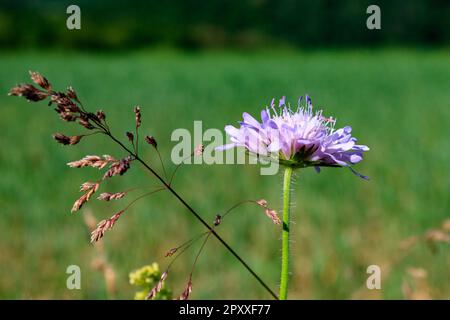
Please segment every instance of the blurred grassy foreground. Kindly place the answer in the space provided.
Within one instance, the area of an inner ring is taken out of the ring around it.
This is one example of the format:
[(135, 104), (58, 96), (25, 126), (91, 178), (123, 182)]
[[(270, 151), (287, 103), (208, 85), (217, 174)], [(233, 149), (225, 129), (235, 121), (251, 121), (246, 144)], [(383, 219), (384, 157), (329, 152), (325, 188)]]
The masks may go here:
[[(428, 230), (439, 227), (449, 215), (450, 105), (450, 56), (448, 51), (379, 50), (375, 51), (228, 53), (215, 52), (186, 54), (166, 51), (124, 53), (111, 55), (49, 52), (0, 52), (0, 204), (0, 298), (132, 298), (135, 290), (128, 282), (128, 272), (157, 260), (163, 268), (167, 263), (164, 252), (204, 230), (170, 194), (161, 193), (140, 202), (124, 215), (104, 239), (105, 249), (116, 276), (117, 294), (107, 294), (102, 274), (94, 270), (92, 265), (98, 252), (89, 243), (88, 232), (81, 213), (69, 214), (82, 182), (98, 178), (101, 174), (94, 169), (70, 169), (64, 164), (88, 154), (111, 154), (117, 157), (125, 155), (103, 137), (95, 136), (74, 147), (64, 147), (52, 141), (51, 134), (58, 131), (70, 134), (79, 132), (78, 126), (65, 125), (45, 103), (33, 104), (5, 95), (11, 86), (28, 80), (28, 69), (41, 71), (61, 91), (71, 84), (89, 109), (103, 109), (116, 133), (120, 135), (134, 126), (132, 108), (136, 103), (142, 106), (143, 132), (156, 136), (162, 153), (168, 162), (171, 148), (170, 134), (176, 128), (193, 129), (193, 120), (203, 120), (203, 128), (219, 128), (239, 120), (244, 110), (256, 115), (274, 97), (285, 95), (294, 103), (299, 95), (310, 94), (314, 104), (338, 119), (338, 126), (351, 125), (360, 142), (372, 148), (357, 170), (372, 177), (370, 182), (363, 181), (344, 169), (328, 169), (318, 175), (311, 169), (301, 171), (296, 180), (292, 256), (291, 298), (409, 298), (413, 292), (434, 298), (450, 298), (448, 244), (438, 244), (432, 248), (421, 238), (414, 244), (414, 236), (422, 237)], [(242, 199), (266, 198), (277, 210), (281, 207), (281, 176), (260, 176), (257, 166), (193, 165), (182, 168), (174, 186), (208, 220)], [(280, 233), (259, 208), (243, 207), (224, 222), (219, 231), (275, 290), (278, 284)], [(270, 298), (239, 264), (213, 239), (207, 246), (195, 271), (192, 298)], [(125, 176), (112, 178), (103, 188), (104, 192), (157, 184), (136, 164)], [(177, 296), (183, 290), (195, 253), (194, 249), (178, 260), (167, 281)], [(118, 202), (108, 203), (91, 202), (87, 205), (98, 219), (109, 217), (132, 199), (133, 195)], [(365, 286), (367, 265), (376, 264), (382, 267), (382, 290), (369, 291)], [(82, 271), (82, 290), (66, 290), (66, 266), (78, 264)], [(146, 159), (157, 165), (155, 154), (148, 148), (142, 148)]]

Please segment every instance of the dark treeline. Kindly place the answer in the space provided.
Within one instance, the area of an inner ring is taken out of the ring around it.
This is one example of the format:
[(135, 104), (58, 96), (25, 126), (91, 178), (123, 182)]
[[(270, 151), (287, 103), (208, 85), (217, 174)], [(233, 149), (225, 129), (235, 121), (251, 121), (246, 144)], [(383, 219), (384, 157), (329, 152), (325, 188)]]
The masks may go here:
[[(265, 47), (280, 44), (304, 47), (394, 45), (416, 45), (435, 46), (448, 45), (450, 41), (450, 0), (444, 0), (279, 0), (275, 1), (265, 0), (177, 0), (161, 1), (143, 0), (127, 1), (111, 0), (107, 1), (25, 0), (0, 0), (0, 46), (4, 48), (37, 46), (44, 47), (132, 48), (156, 45), (166, 45), (187, 48), (234, 47), (244, 48)], [(66, 28), (66, 7), (72, 3), (81, 7), (81, 30), (71, 31)], [(376, 3), (381, 9), (381, 30), (370, 31), (366, 28), (367, 6)]]

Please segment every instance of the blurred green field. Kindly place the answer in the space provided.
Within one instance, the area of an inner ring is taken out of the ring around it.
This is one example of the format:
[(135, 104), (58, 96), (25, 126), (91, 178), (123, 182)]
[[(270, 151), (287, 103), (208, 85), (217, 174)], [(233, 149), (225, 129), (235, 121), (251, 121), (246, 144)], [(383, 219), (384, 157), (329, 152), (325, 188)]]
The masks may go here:
[[(110, 154), (119, 158), (125, 154), (103, 137), (95, 136), (73, 147), (58, 146), (51, 138), (53, 132), (78, 133), (80, 128), (62, 123), (46, 103), (34, 104), (6, 95), (11, 86), (28, 80), (28, 70), (39, 70), (61, 91), (71, 84), (89, 109), (104, 109), (114, 131), (120, 135), (134, 127), (132, 107), (140, 103), (143, 115), (142, 132), (155, 136), (167, 161), (174, 143), (169, 140), (174, 128), (193, 129), (193, 120), (202, 120), (204, 128), (222, 128), (239, 120), (244, 110), (256, 115), (274, 97), (286, 95), (291, 102), (308, 92), (315, 104), (338, 119), (338, 126), (351, 125), (360, 142), (372, 148), (357, 169), (372, 178), (367, 183), (344, 169), (328, 169), (317, 175), (312, 169), (299, 172), (296, 179), (292, 252), (293, 260), (290, 299), (339, 299), (364, 298), (404, 299), (407, 283), (415, 290), (424, 291), (432, 298), (450, 298), (450, 258), (448, 244), (437, 244), (434, 251), (421, 239), (407, 251), (402, 244), (409, 237), (423, 235), (449, 218), (450, 156), (450, 51), (393, 50), (232, 53), (228, 52), (184, 53), (169, 51), (144, 51), (116, 54), (54, 52), (50, 51), (0, 52), (0, 204), (0, 298), (76, 299), (133, 298), (134, 288), (128, 284), (128, 272), (156, 260), (163, 268), (168, 261), (164, 252), (204, 230), (169, 193), (161, 193), (136, 204), (103, 239), (108, 257), (116, 272), (117, 294), (107, 294), (102, 274), (91, 268), (96, 252), (89, 242), (89, 235), (81, 213), (71, 214), (70, 210), (81, 183), (101, 176), (95, 169), (70, 169), (64, 164), (88, 154)], [(208, 221), (240, 200), (265, 198), (277, 209), (281, 208), (281, 176), (260, 176), (257, 165), (191, 165), (181, 169), (174, 186)], [(219, 232), (273, 288), (277, 290), (280, 259), (279, 231), (256, 207), (242, 207), (220, 226)], [(271, 298), (216, 240), (211, 239), (194, 274), (192, 299), (244, 299)], [(101, 190), (118, 191), (137, 186), (153, 186), (157, 182), (136, 164), (125, 176), (112, 179)], [(176, 293), (181, 293), (188, 276), (196, 249), (178, 260), (167, 281)], [(113, 203), (90, 202), (87, 206), (99, 220), (110, 216), (130, 201), (131, 197)], [(369, 291), (365, 286), (367, 265), (376, 264), (382, 268), (382, 290)], [(67, 290), (65, 268), (72, 264), (80, 265), (82, 272), (82, 290)], [(428, 275), (415, 284), (411, 268), (422, 268)], [(155, 153), (143, 146), (145, 158), (158, 166)]]

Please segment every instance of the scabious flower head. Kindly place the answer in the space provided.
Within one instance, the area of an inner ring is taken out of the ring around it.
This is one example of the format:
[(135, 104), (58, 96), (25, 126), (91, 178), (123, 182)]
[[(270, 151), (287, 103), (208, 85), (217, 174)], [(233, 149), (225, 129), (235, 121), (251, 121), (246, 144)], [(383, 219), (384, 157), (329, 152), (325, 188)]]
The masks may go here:
[(280, 164), (297, 168), (314, 166), (318, 172), (321, 167), (347, 167), (361, 177), (367, 178), (356, 173), (351, 167), (363, 159), (363, 152), (370, 150), (367, 146), (356, 144), (356, 138), (352, 137), (350, 125), (339, 129), (335, 129), (335, 119), (323, 117), (322, 110), (314, 112), (310, 97), (306, 95), (306, 105), (302, 105), (302, 96), (299, 100), (297, 109), (293, 111), (290, 105), (286, 103), (285, 96), (280, 99), (278, 108), (276, 108), (273, 99), (270, 106), (261, 111), (261, 123), (245, 111), (239, 128), (229, 125), (225, 126), (225, 131), (230, 137), (231, 143), (217, 148), (216, 150), (223, 150), (235, 147), (244, 147), (250, 154), (279, 161)]

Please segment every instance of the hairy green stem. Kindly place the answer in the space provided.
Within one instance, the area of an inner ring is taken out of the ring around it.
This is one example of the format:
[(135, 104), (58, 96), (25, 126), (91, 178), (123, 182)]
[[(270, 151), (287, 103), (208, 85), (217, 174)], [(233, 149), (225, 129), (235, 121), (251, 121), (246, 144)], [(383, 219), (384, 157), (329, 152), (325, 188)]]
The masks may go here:
[(286, 167), (284, 172), (283, 193), (283, 200), (282, 231), (282, 248), (281, 271), (281, 276), (279, 298), (281, 300), (286, 300), (287, 298), (288, 285), (289, 275), (289, 242), (290, 226), (289, 228), (290, 220), (290, 192), (291, 180), (293, 171), (293, 167)]

